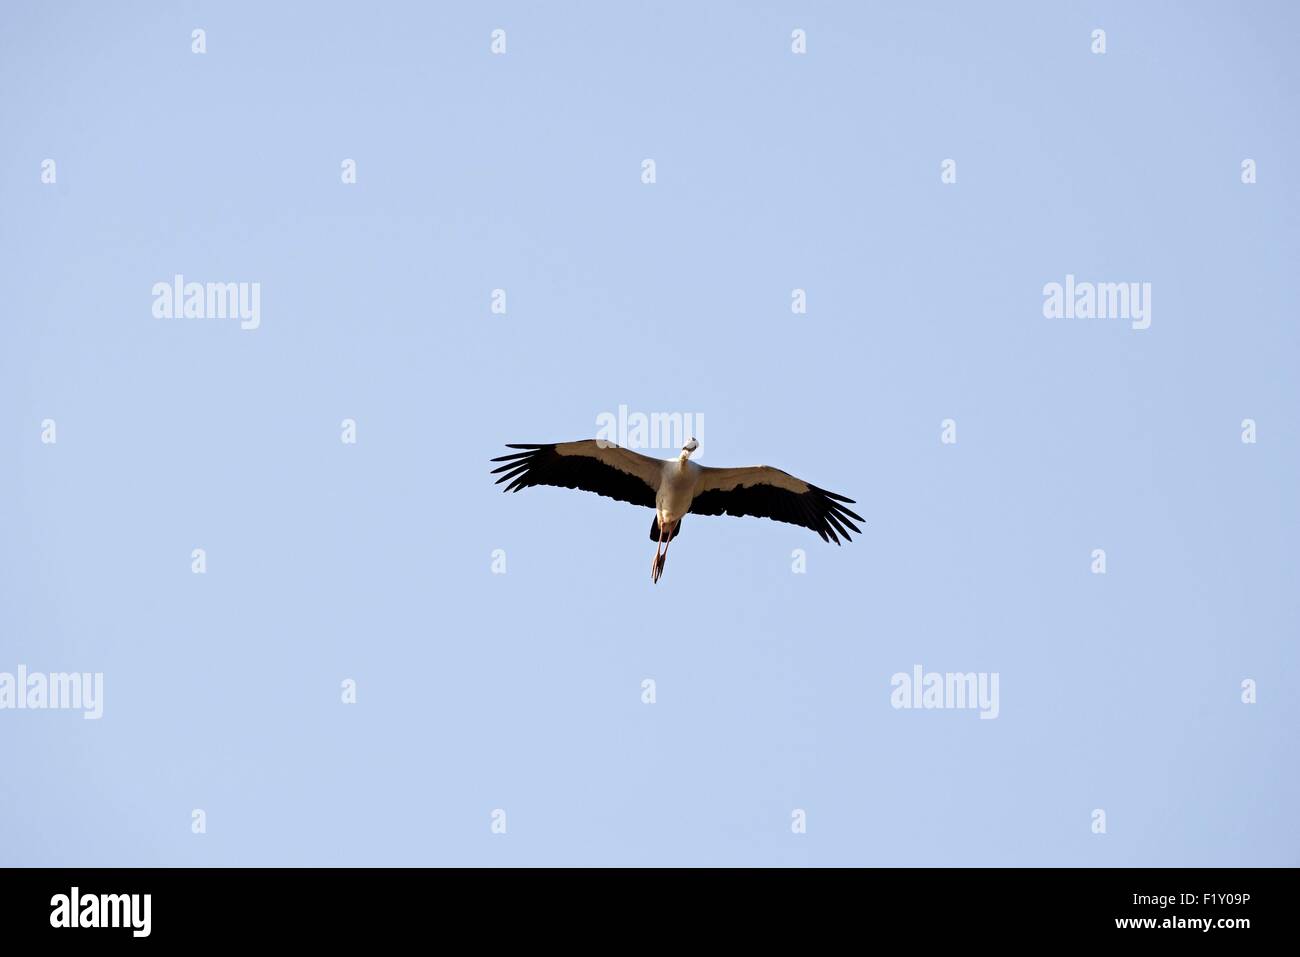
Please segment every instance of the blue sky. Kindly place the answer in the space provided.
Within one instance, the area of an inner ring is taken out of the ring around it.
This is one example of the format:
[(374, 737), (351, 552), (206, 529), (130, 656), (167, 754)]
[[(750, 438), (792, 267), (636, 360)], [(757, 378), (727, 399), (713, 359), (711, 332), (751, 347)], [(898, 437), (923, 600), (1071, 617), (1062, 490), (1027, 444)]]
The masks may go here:
[[(0, 862), (12, 864), (192, 864), (1293, 865), (1298, 863), (1296, 724), (1297, 252), (1295, 7), (1287, 4), (684, 4), (284, 5), (14, 3), (0, 12), (0, 244), (8, 299), (0, 367), (0, 672), (102, 672), (105, 714), (0, 709)], [(855, 499), (866, 534), (840, 549), (799, 528), (750, 519), (689, 517), (658, 586), (649, 583), (649, 511), (561, 489), (502, 496), (486, 472), (504, 443), (582, 439), (618, 407), (702, 416), (703, 465), (772, 464)], [(151, 286), (179, 274), (196, 281), (260, 283), (260, 324), (153, 318)], [(1079, 281), (1151, 283), (1152, 324), (1043, 317), (1044, 284)], [(924, 670), (999, 675), (1000, 713), (891, 708), (892, 675)]]

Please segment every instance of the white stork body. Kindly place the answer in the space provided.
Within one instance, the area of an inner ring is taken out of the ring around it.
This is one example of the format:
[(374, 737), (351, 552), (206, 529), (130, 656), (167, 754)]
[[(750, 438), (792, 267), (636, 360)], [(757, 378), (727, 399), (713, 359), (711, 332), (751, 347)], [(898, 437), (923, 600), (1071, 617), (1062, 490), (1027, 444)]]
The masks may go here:
[(535, 484), (577, 488), (654, 509), (655, 517), (649, 536), (658, 543), (652, 567), (652, 580), (657, 582), (663, 570), (668, 544), (680, 533), (681, 521), (687, 513), (752, 515), (805, 526), (817, 532), (826, 541), (852, 540), (849, 533), (861, 533), (852, 520), (864, 520), (845, 506), (854, 500), (819, 488), (778, 469), (765, 466), (734, 468), (704, 468), (688, 460), (699, 444), (691, 438), (676, 460), (657, 460), (603, 441), (587, 440), (549, 445), (508, 445), (522, 451), (492, 459), (505, 464), (493, 470), (493, 474), (505, 472), (496, 483), (509, 482), (504, 491), (516, 491)]
[(701, 471), (700, 466), (688, 460), (689, 453), (684, 452), (679, 459), (663, 462), (661, 480), (656, 493), (656, 510), (661, 527), (670, 528), (680, 521), (689, 510), (694, 497)]

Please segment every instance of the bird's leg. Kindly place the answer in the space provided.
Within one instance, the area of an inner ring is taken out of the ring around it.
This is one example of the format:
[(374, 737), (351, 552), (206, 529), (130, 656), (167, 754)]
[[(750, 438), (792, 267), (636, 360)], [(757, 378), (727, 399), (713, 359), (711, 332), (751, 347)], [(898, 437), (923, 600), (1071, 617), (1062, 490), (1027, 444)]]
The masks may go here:
[(674, 525), (672, 529), (667, 533), (667, 537), (664, 545), (663, 560), (666, 561), (666, 555), (675, 531), (677, 525)]
[(659, 577), (661, 567), (660, 562), (661, 555), (660, 551), (663, 546), (664, 534), (662, 525), (660, 525), (660, 533), (655, 555), (652, 561), (652, 582), (657, 582)]
[(663, 550), (662, 555), (658, 555), (656, 561), (656, 566), (653, 579), (656, 583), (662, 576), (666, 561), (666, 557), (673, 535), (672, 531), (664, 532), (661, 528), (661, 540), (663, 540)]

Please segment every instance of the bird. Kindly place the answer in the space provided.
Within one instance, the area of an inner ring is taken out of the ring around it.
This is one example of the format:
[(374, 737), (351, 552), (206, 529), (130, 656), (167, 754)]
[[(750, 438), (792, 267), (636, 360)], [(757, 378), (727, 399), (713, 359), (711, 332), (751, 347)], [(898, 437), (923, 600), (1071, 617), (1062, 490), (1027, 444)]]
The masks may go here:
[(532, 485), (579, 489), (655, 510), (649, 538), (657, 543), (650, 579), (656, 584), (662, 576), (669, 543), (679, 535), (685, 514), (763, 517), (812, 529), (826, 542), (852, 541), (850, 533), (862, 534), (855, 522), (866, 522), (848, 507), (854, 500), (818, 487), (781, 470), (765, 465), (734, 468), (706, 467), (689, 460), (700, 444), (691, 436), (676, 459), (663, 460), (641, 454), (608, 441), (597, 439), (548, 444), (506, 444), (516, 452), (490, 459), (492, 463), (505, 462), (489, 474), (501, 474), (494, 484), (507, 483), (504, 492), (517, 492)]

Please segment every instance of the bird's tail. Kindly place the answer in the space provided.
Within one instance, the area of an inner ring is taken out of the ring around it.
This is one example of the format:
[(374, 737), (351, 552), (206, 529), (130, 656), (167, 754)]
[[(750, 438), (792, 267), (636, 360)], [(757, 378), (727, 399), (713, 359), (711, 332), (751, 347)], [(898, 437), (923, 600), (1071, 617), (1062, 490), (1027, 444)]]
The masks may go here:
[[(659, 542), (660, 529), (657, 512), (652, 523), (650, 534), (650, 541)], [(679, 535), (681, 530), (682, 520), (679, 519), (675, 527), (666, 541), (671, 541)]]

